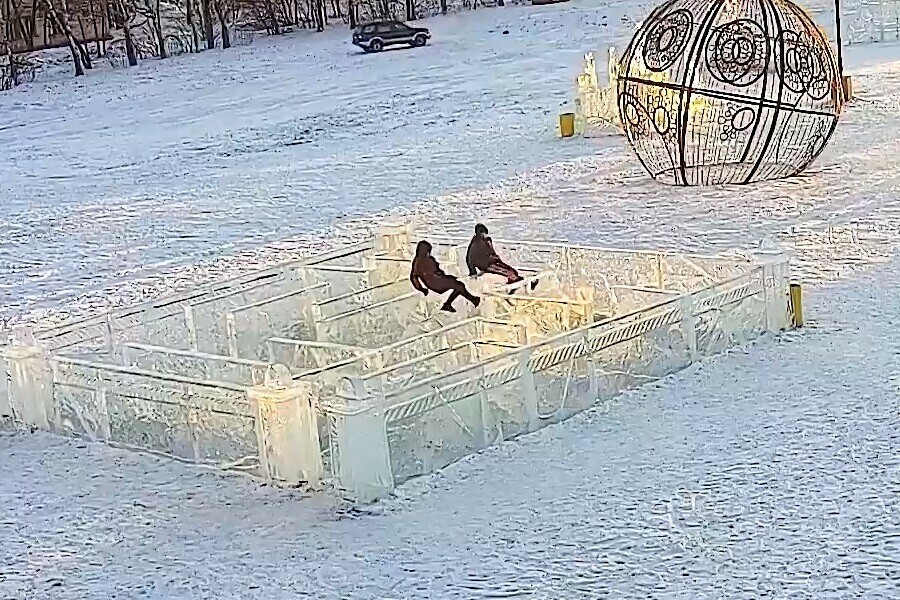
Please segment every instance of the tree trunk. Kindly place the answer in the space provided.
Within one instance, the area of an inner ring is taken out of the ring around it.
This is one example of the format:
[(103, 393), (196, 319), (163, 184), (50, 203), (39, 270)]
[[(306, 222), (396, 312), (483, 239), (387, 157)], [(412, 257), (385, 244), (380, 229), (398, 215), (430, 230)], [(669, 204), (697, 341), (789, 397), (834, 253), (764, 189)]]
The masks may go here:
[(415, 4), (414, 0), (406, 0), (406, 21), (412, 21), (416, 19)]
[[(357, 26), (356, 12), (356, 8), (353, 0), (348, 0), (348, 20), (350, 29), (355, 29)], [(443, 3), (446, 0), (442, 0)]]
[(269, 6), (269, 16), (271, 24), (270, 28), (272, 35), (279, 35), (281, 32), (276, 8), (273, 2)]
[(314, 5), (316, 24), (316, 31), (320, 32), (324, 31), (323, 6), (322, 0), (314, 0)]
[(231, 42), (226, 20), (225, 11), (218, 9), (217, 12), (221, 30), (222, 48), (225, 49), (231, 48)]
[(138, 65), (138, 61), (130, 26), (126, 21), (124, 28), (124, 33), (126, 53), (129, 66), (134, 67)]
[(447, 6), (447, 0), (440, 0), (441, 13), (445, 15), (447, 14), (448, 7)]
[(194, 0), (186, 0), (186, 18), (191, 31), (192, 47), (190, 52), (196, 52), (199, 48), (199, 39), (198, 32), (195, 21), (194, 10)]
[(157, 18), (157, 19), (154, 23), (154, 32), (159, 48), (159, 55), (160, 59), (164, 59), (168, 58), (168, 54), (166, 49), (165, 40), (163, 33), (161, 22), (161, 19)]
[(75, 76), (81, 76), (85, 75), (85, 71), (82, 64), (80, 54), (76, 48), (77, 44), (73, 43), (72, 40), (69, 40), (69, 46), (73, 59), (74, 66), (75, 72)]
[(206, 39), (207, 49), (211, 50), (215, 48), (215, 38), (210, 4), (211, 0), (201, 0), (201, 6), (204, 29), (204, 34)]
[(159, 48), (159, 55), (160, 59), (165, 59), (169, 57), (166, 50), (162, 24), (162, 17), (161, 13), (160, 0), (156, 0), (154, 4), (154, 18), (153, 22), (154, 32)]
[(79, 43), (78, 44), (77, 40), (75, 44), (81, 57), (82, 63), (86, 69), (92, 69), (93, 67), (92, 61), (88, 50), (85, 44)]
[[(93, 67), (92, 61), (90, 56), (88, 44), (86, 43), (77, 42), (77, 47), (81, 56), (83, 65), (88, 69), (92, 69)], [(88, 37), (84, 30), (84, 23), (79, 16), (79, 28), (81, 31), (81, 39), (83, 40)]]
[(43, 0), (48, 15), (55, 21), (59, 28), (65, 34), (73, 59), (74, 67), (76, 76), (83, 76), (85, 73), (83, 64), (81, 58), (81, 53), (83, 50), (74, 35), (68, 23), (68, 16), (64, 14), (60, 14), (51, 3), (51, 0)]

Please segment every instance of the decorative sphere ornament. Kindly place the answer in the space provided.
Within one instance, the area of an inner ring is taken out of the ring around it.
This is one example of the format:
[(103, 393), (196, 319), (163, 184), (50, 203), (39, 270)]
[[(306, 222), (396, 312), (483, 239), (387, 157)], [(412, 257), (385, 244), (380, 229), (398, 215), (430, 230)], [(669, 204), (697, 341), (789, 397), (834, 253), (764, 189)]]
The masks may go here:
[(741, 184), (786, 177), (800, 173), (820, 154), (834, 131), (842, 105), (842, 89), (835, 58), (828, 41), (802, 9), (788, 0), (671, 0), (655, 10), (636, 32), (620, 61), (617, 88), (619, 114), (624, 132), (643, 166), (658, 181), (679, 185)]

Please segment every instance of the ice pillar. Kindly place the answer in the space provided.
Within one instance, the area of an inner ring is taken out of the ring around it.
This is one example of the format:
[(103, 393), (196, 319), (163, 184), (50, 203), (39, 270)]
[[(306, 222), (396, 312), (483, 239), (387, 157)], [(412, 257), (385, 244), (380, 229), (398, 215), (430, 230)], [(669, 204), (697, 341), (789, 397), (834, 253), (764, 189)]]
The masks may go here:
[(52, 373), (45, 351), (37, 346), (11, 346), (1, 350), (8, 372), (7, 395), (8, 408), (17, 422), (47, 430), (51, 429), (54, 418)]
[(759, 251), (753, 258), (762, 266), (762, 281), (766, 306), (766, 328), (770, 331), (780, 331), (790, 327), (789, 306), (789, 289), (790, 269), (788, 256), (779, 250), (772, 251)]
[(393, 282), (408, 277), (412, 252), (412, 238), (411, 228), (407, 225), (386, 225), (378, 228), (375, 237), (375, 256), (365, 258), (370, 285), (376, 285)]
[(314, 485), (320, 482), (323, 470), (315, 406), (315, 398), (310, 384), (305, 382), (291, 382), (288, 374), (287, 379), (281, 376), (263, 386), (258, 386), (250, 389), (248, 395), (256, 417), (256, 427), (260, 465), (263, 475), (269, 479), (293, 483), (305, 482)]
[(394, 483), (387, 436), (387, 426), (383, 398), (374, 397), (367, 394), (361, 381), (356, 380), (351, 382), (353, 390), (351, 397), (345, 397), (343, 410), (333, 415), (339, 453), (337, 472), (340, 487), (349, 498), (358, 502), (370, 502), (387, 495), (394, 489)]
[(12, 420), (13, 416), (12, 407), (9, 398), (9, 363), (5, 355), (5, 348), (0, 348), (0, 424), (5, 420)]

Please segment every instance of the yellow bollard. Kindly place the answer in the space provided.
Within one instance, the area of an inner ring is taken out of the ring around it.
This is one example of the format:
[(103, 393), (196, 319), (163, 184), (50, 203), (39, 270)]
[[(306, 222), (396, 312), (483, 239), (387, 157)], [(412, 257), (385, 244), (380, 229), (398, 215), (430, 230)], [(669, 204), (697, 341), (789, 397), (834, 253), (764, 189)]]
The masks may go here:
[(575, 132), (575, 113), (562, 113), (559, 117), (559, 123), (560, 135), (564, 138), (573, 137)]
[(852, 79), (850, 75), (844, 75), (841, 82), (843, 95), (845, 101), (849, 101), (853, 99), (853, 88)]
[(790, 292), (791, 323), (794, 328), (798, 328), (803, 327), (804, 321), (803, 322), (802, 290), (800, 284), (790, 284), (789, 288)]

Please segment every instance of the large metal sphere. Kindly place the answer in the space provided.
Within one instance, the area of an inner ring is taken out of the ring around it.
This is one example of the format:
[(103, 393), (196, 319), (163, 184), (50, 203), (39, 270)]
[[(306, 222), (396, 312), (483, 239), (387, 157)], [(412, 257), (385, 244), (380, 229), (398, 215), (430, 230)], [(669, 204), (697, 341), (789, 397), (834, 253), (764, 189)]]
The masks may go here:
[(835, 58), (828, 41), (801, 8), (787, 0), (672, 0), (655, 10), (638, 30), (621, 59), (618, 76), (617, 99), (623, 130), (645, 169), (659, 181), (680, 185), (737, 184), (792, 176), (804, 170), (825, 147), (836, 126), (842, 103), (841, 84)]

